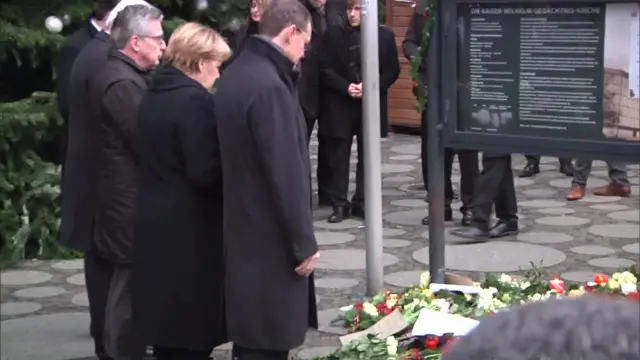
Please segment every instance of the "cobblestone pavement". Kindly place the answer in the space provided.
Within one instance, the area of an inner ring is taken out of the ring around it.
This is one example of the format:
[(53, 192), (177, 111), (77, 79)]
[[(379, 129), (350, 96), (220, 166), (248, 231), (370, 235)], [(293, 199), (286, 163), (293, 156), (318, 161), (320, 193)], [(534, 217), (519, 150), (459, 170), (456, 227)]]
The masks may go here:
[[(542, 158), (541, 173), (530, 179), (516, 179), (522, 229), (518, 236), (479, 244), (460, 244), (461, 239), (447, 233), (446, 262), (448, 269), (478, 279), (485, 271), (516, 272), (538, 263), (552, 275), (560, 275), (568, 280), (587, 281), (596, 272), (612, 272), (618, 268), (639, 263), (640, 244), (639, 205), (639, 166), (629, 166), (629, 176), (633, 186), (633, 196), (629, 198), (586, 196), (582, 201), (568, 202), (564, 198), (572, 180), (558, 172), (556, 158)], [(20, 268), (3, 272), (1, 280), (1, 360), (47, 360), (92, 359), (92, 342), (88, 334), (89, 321), (81, 260), (55, 262), (35, 261), (24, 263)], [(384, 265), (385, 280), (389, 287), (404, 287), (416, 283), (420, 273), (428, 268), (428, 229), (419, 222), (427, 213), (421, 181), (418, 137), (405, 135), (393, 135), (383, 142)], [(350, 219), (339, 224), (329, 224), (325, 220), (331, 210), (324, 208), (315, 208), (316, 237), (321, 246), (322, 256), (316, 275), (321, 330), (309, 332), (306, 344), (291, 353), (301, 359), (313, 358), (334, 349), (338, 345), (337, 336), (344, 331), (329, 324), (340, 307), (361, 299), (365, 292), (365, 244), (363, 222)], [(607, 183), (607, 169), (605, 163), (596, 160), (588, 185), (590, 189)], [(225, 345), (213, 352), (216, 358), (227, 359), (229, 346)], [(514, 156), (514, 170), (524, 167), (524, 156)], [(457, 163), (454, 167), (454, 184), (460, 179)], [(315, 163), (317, 143), (312, 142), (312, 158)], [(447, 225), (447, 232), (456, 227), (455, 221)], [(351, 192), (356, 177), (351, 173)]]

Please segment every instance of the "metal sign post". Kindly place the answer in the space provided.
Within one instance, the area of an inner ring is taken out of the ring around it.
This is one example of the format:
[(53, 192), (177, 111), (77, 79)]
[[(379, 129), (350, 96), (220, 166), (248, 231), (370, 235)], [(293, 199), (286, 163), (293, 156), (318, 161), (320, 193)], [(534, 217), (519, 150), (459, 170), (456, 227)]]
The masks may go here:
[(361, 0), (361, 45), (363, 102), (363, 128), (365, 185), (366, 247), (367, 294), (372, 297), (383, 288), (383, 265), (382, 261), (383, 249), (382, 203), (381, 184), (380, 116), (379, 60), (378, 41), (378, 16), (377, 1)]

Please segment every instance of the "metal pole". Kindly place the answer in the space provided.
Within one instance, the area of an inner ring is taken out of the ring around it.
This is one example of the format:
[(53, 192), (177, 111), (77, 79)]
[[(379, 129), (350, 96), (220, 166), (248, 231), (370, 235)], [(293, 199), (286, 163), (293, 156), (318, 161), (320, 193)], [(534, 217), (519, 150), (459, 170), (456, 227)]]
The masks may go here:
[(436, 18), (434, 23), (428, 51), (428, 103), (427, 140), (428, 151), (427, 155), (428, 165), (428, 184), (429, 222), (429, 269), (433, 283), (445, 283), (445, 241), (444, 236), (445, 228), (444, 209), (445, 205), (444, 150), (441, 138), (441, 108), (440, 104), (441, 78), (441, 62), (440, 57), (441, 51), (440, 26), (439, 15), (442, 1), (437, 1), (436, 8)]
[(383, 252), (381, 172), (380, 125), (380, 104), (378, 34), (378, 15), (377, 0), (361, 0), (361, 48), (363, 99), (363, 127), (365, 185), (366, 243), (367, 295), (372, 296), (379, 292), (383, 287), (383, 271), (382, 256)]

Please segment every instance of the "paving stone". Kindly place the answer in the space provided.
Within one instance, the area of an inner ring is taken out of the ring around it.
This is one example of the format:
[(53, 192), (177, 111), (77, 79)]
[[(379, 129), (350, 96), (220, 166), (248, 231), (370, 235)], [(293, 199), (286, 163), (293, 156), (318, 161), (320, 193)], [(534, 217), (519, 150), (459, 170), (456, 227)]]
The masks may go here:
[(52, 278), (51, 274), (45, 272), (32, 270), (15, 270), (11, 271), (2, 272), (0, 276), (0, 286), (21, 286), (38, 284), (43, 283), (48, 281)]
[[(322, 310), (318, 312), (319, 331), (333, 334), (338, 335), (344, 335), (347, 333), (347, 329), (342, 327), (337, 324), (332, 324), (333, 320), (335, 320), (341, 313), (340, 308), (331, 308), (333, 309)], [(345, 305), (351, 305), (350, 303)]]
[(544, 217), (536, 219), (535, 222), (538, 224), (552, 226), (577, 226), (586, 224), (590, 223), (590, 219), (586, 218), (582, 218), (573, 216), (551, 216), (549, 217)]
[[(532, 264), (537, 267), (548, 267), (559, 264), (566, 259), (566, 255), (560, 251), (550, 247), (524, 243), (499, 241), (491, 241), (484, 243), (457, 245), (445, 245), (445, 263), (448, 269), (464, 271), (485, 272), (507, 272), (523, 270), (532, 268)], [(413, 259), (420, 263), (428, 265), (429, 261), (429, 250), (427, 246), (413, 253)]]
[(601, 160), (595, 160), (593, 161), (592, 162), (592, 168), (603, 167), (607, 167), (608, 169), (608, 166), (606, 162)]
[(564, 233), (554, 232), (534, 231), (532, 232), (521, 233), (516, 236), (517, 240), (533, 243), (542, 244), (553, 244), (569, 242), (575, 239), (570, 235)]
[(405, 145), (400, 145), (394, 146), (390, 149), (391, 151), (399, 154), (416, 155), (420, 155), (421, 153), (421, 145), (419, 144), (403, 144)]
[(93, 355), (93, 342), (88, 335), (89, 325), (89, 317), (88, 312), (73, 312), (32, 316), (2, 321), (2, 335), (0, 339), (0, 347), (2, 351), (2, 359), (13, 360), (60, 360), (64, 359), (88, 357)]
[(598, 267), (618, 269), (635, 265), (637, 265), (635, 261), (628, 259), (624, 258), (610, 257), (605, 257), (599, 258), (589, 260), (587, 264)]
[(552, 215), (563, 215), (572, 214), (576, 212), (574, 209), (561, 207), (555, 207), (557, 208), (551, 208), (539, 209), (536, 211), (543, 214)]
[(390, 160), (405, 161), (411, 160), (415, 160), (419, 159), (419, 156), (411, 155), (395, 155), (397, 156), (393, 156), (389, 157)]
[(600, 204), (590, 205), (589, 208), (597, 210), (612, 211), (617, 211), (624, 210), (628, 209), (628, 206), (620, 204), (612, 204), (602, 203), (604, 204)]
[(70, 284), (81, 286), (85, 286), (85, 278), (84, 274), (76, 274), (66, 278), (66, 281)]
[(383, 236), (387, 237), (387, 236), (391, 237), (394, 236), (398, 236), (402, 235), (406, 233), (406, 230), (401, 229), (389, 228), (383, 228)]
[(391, 205), (393, 205), (403, 207), (405, 207), (426, 208), (427, 204), (424, 199), (401, 199), (397, 200), (391, 201)]
[(384, 282), (390, 285), (401, 288), (406, 288), (415, 286), (419, 283), (421, 274), (425, 271), (429, 271), (426, 269), (423, 271), (404, 271), (391, 273), (384, 276)]
[(517, 206), (536, 208), (545, 208), (562, 207), (567, 205), (566, 202), (558, 201), (554, 200), (536, 199), (537, 200), (523, 201), (519, 202)]
[(85, 291), (74, 296), (71, 300), (73, 304), (80, 306), (88, 307), (89, 305), (88, 295)]
[(403, 196), (407, 194), (403, 191), (391, 189), (386, 189), (382, 190), (382, 196), (384, 197), (388, 197)]
[(339, 345), (334, 346), (329, 346), (313, 347), (304, 349), (298, 352), (297, 356), (302, 360), (310, 360), (327, 356), (336, 351)]
[(623, 250), (626, 252), (634, 254), (640, 254), (640, 243), (632, 243), (634, 244), (629, 244), (622, 247), (622, 251)]
[(383, 246), (386, 248), (398, 248), (405, 247), (411, 245), (411, 242), (406, 240), (396, 239), (384, 239), (383, 242)]
[(318, 231), (315, 234), (318, 245), (333, 245), (347, 243), (355, 240), (356, 236), (348, 233), (340, 232)]
[[(556, 179), (549, 181), (549, 185), (553, 187), (570, 189), (572, 182), (572, 178), (568, 177), (564, 177), (562, 178)], [(598, 187), (603, 186), (608, 184), (608, 181), (598, 178), (592, 177), (588, 179), (587, 186), (589, 189)]]
[(34, 287), (22, 289), (15, 292), (14, 296), (22, 298), (40, 298), (51, 297), (59, 295), (65, 292), (64, 288), (52, 286), (44, 286), (40, 287)]
[(557, 191), (547, 188), (541, 188), (537, 189), (531, 189), (523, 190), (522, 193), (529, 196), (536, 197), (545, 197), (557, 195)]
[[(32, 313), (37, 311), (41, 309), (42, 305), (38, 303), (32, 302), (7, 302), (0, 304), (0, 315), (5, 316), (9, 316), (22, 315)], [(4, 335), (4, 321), (3, 323), (3, 337)]]
[(640, 210), (635, 209), (637, 210), (630, 210), (613, 212), (608, 214), (607, 216), (612, 219), (616, 220), (627, 221), (640, 221)]
[(514, 178), (514, 185), (515, 187), (519, 187), (532, 185), (536, 182), (534, 180), (526, 178), (521, 178), (518, 177)]
[(593, 235), (610, 238), (617, 238), (636, 239), (640, 238), (640, 224), (624, 223), (619, 223), (617, 224), (604, 224), (594, 225), (588, 228), (588, 232)]
[(390, 213), (383, 216), (384, 220), (396, 224), (400, 225), (417, 226), (422, 224), (422, 219), (429, 214), (423, 209), (415, 210), (409, 210), (397, 212)]
[(410, 176), (394, 176), (390, 177), (387, 177), (382, 180), (384, 184), (385, 183), (403, 183), (410, 182), (414, 180), (414, 178)]
[(621, 200), (621, 197), (615, 196), (603, 196), (589, 195), (585, 195), (582, 199), (578, 200), (579, 202), (598, 203), (604, 203), (615, 202)]
[(628, 164), (627, 167), (627, 169), (634, 170), (640, 170), (640, 164)]
[(409, 172), (415, 169), (416, 168), (412, 165), (404, 164), (382, 164), (381, 168), (381, 172), (384, 174)]
[(348, 278), (336, 278), (325, 277), (321, 278), (315, 278), (315, 286), (320, 288), (333, 289), (342, 289), (357, 286), (359, 282), (357, 280)]
[(593, 281), (594, 277), (598, 272), (592, 271), (570, 271), (561, 274), (560, 276), (562, 279), (577, 283), (582, 284)]
[[(472, 240), (460, 237), (452, 233), (455, 231), (461, 229), (458, 227), (450, 227), (445, 229), (445, 242), (451, 244), (461, 244), (468, 243), (475, 240)], [(421, 233), (421, 237), (422, 237), (428, 240), (429, 238), (429, 232), (428, 230)], [(428, 241), (424, 243), (428, 245)]]
[(363, 226), (363, 222), (359, 220), (351, 219), (347, 219), (339, 223), (330, 223), (325, 220), (318, 221), (314, 222), (314, 226), (317, 228), (333, 230), (341, 230), (356, 229)]
[(61, 270), (83, 270), (84, 268), (84, 260), (82, 259), (77, 259), (73, 260), (69, 260), (57, 262), (52, 265), (53, 268)]
[[(366, 251), (359, 249), (332, 249), (330, 250), (322, 250), (321, 256), (317, 263), (317, 269), (340, 270), (361, 270), (366, 268)], [(398, 258), (392, 255), (384, 253), (382, 259), (383, 266), (386, 266), (394, 264), (398, 262)]]
[(576, 246), (571, 248), (570, 250), (575, 253), (585, 255), (596, 255), (601, 256), (614, 254), (616, 251), (613, 249), (607, 247), (596, 245), (582, 245), (580, 246)]

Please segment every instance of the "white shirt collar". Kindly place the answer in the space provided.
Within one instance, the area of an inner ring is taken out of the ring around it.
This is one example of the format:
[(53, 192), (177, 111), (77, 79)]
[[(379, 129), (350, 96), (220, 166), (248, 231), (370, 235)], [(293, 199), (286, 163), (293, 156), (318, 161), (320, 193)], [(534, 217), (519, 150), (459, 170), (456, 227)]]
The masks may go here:
[(103, 30), (98, 24), (95, 20), (94, 18), (91, 18), (90, 22), (98, 32), (104, 31)]

